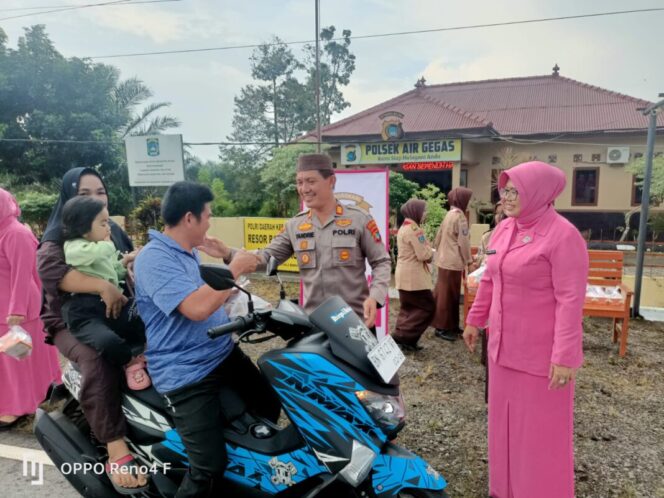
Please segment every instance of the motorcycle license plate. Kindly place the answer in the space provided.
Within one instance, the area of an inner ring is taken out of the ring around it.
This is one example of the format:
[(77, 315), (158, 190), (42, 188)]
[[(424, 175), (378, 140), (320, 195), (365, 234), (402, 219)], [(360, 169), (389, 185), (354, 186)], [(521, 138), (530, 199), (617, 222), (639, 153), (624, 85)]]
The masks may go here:
[(385, 383), (392, 379), (405, 360), (405, 357), (392, 337), (388, 335), (381, 340), (368, 354), (369, 359)]

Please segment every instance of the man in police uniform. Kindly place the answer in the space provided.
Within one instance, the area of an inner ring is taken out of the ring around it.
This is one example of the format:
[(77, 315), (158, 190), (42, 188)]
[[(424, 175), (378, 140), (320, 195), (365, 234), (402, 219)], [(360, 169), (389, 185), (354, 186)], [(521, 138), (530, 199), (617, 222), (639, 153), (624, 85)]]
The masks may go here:
[[(306, 154), (299, 157), (297, 165), (297, 191), (307, 208), (288, 221), (283, 230), (261, 254), (274, 256), (281, 264), (295, 252), (304, 288), (305, 308), (309, 313), (331, 295), (340, 295), (359, 316), (364, 318), (367, 327), (374, 327), (377, 307), (383, 305), (387, 297), (391, 268), (391, 262), (375, 221), (370, 215), (355, 207), (341, 204), (335, 199), (334, 190), (336, 179), (330, 157), (324, 154)], [(369, 287), (365, 274), (365, 258), (372, 268), (372, 279)]]

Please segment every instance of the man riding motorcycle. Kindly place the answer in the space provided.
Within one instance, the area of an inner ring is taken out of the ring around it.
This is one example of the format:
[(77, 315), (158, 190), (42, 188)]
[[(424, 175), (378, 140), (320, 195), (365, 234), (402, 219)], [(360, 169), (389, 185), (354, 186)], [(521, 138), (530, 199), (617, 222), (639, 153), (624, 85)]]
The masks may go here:
[[(280, 410), (278, 397), (253, 364), (229, 336), (211, 340), (206, 333), (212, 327), (229, 321), (222, 307), (230, 291), (216, 291), (204, 282), (199, 273), (200, 262), (197, 247), (205, 244), (211, 214), (210, 203), (214, 196), (208, 187), (190, 182), (177, 182), (170, 187), (163, 198), (161, 211), (166, 226), (163, 233), (150, 230), (150, 241), (137, 258), (135, 265), (137, 306), (146, 326), (147, 344), (146, 354), (153, 383), (156, 389), (162, 396), (184, 444), (189, 460), (189, 469), (177, 493), (177, 497), (205, 496), (215, 491), (218, 496), (221, 490), (215, 490), (215, 482), (220, 481), (227, 464), (224, 438), (220, 426), (223, 409), (219, 394), (221, 387), (231, 387), (242, 397), (244, 402), (259, 415), (273, 421), (277, 420)], [(257, 262), (255, 255), (241, 252), (235, 254), (229, 267), (235, 277), (255, 270)]]

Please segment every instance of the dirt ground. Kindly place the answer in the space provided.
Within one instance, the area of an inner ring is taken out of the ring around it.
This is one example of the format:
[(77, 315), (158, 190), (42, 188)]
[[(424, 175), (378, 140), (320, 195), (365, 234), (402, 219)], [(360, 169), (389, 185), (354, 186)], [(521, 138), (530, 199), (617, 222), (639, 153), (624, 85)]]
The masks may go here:
[[(577, 378), (575, 420), (576, 490), (578, 498), (637, 497), (664, 497), (664, 384), (663, 380), (664, 323), (637, 321), (631, 323), (627, 357), (619, 358), (616, 344), (611, 343), (610, 320), (589, 319), (584, 322), (585, 363)], [(421, 340), (424, 350), (414, 353), (406, 353), (406, 361), (400, 370), (402, 389), (407, 405), (407, 424), (399, 436), (398, 443), (417, 453), (433, 465), (447, 479), (450, 497), (482, 498), (488, 495), (486, 421), (486, 406), (484, 402), (484, 368), (479, 361), (479, 355), (471, 356), (461, 341), (450, 343), (436, 338), (430, 328)], [(277, 297), (277, 284), (253, 280), (253, 291), (274, 303)], [(279, 339), (265, 344), (242, 346), (255, 359), (266, 350), (283, 345)], [(390, 328), (394, 326), (399, 307), (398, 299), (390, 301)], [(297, 296), (296, 284), (287, 284), (289, 296)]]

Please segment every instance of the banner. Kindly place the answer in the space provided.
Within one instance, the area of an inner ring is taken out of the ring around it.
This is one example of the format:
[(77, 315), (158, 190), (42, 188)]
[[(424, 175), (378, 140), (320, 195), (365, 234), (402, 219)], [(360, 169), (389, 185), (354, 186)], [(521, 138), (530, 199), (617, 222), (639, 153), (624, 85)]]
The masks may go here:
[(129, 185), (133, 187), (150, 186), (169, 186), (176, 182), (184, 180), (184, 163), (183, 156), (182, 135), (151, 135), (149, 136), (132, 136), (125, 139), (129, 181)]
[[(252, 218), (244, 218), (244, 248), (248, 250), (258, 249), (262, 249), (266, 247), (271, 243), (272, 239), (282, 231), (288, 219), (286, 218)], [(292, 256), (278, 268), (280, 271), (299, 272), (296, 258)]]
[(340, 151), (341, 163), (345, 165), (366, 164), (387, 164), (409, 162), (422, 162), (445, 161), (457, 162), (461, 160), (461, 139), (446, 139), (437, 139), (399, 142), (395, 141), (371, 143), (343, 144)]
[[(362, 209), (373, 217), (389, 254), (389, 172), (385, 170), (345, 170), (339, 169), (335, 171), (337, 179), (335, 190), (335, 195), (341, 203), (355, 206)], [(388, 335), (389, 299), (386, 295), (385, 307), (378, 309), (376, 324), (377, 335), (379, 339)], [(367, 280), (371, 281), (371, 267), (366, 262), (366, 270)]]

